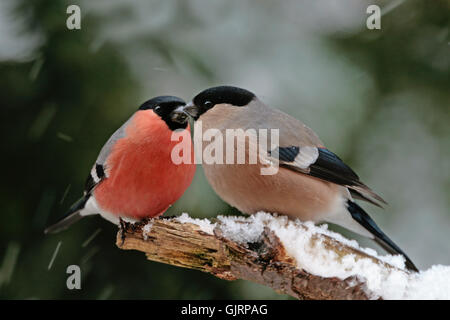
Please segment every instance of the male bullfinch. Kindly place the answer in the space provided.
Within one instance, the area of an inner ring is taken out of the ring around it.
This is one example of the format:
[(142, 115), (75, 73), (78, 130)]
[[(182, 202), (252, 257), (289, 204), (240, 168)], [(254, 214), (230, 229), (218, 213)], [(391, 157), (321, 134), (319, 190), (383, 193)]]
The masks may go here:
[[(279, 146), (263, 155), (265, 163), (278, 163), (280, 168), (275, 175), (261, 175), (261, 167), (264, 163), (251, 164), (247, 161), (243, 164), (209, 163), (203, 162), (204, 172), (211, 186), (223, 200), (245, 213), (252, 214), (259, 211), (274, 212), (303, 220), (309, 220), (317, 222), (324, 221), (340, 225), (354, 232), (373, 239), (389, 253), (403, 255), (408, 269), (417, 271), (416, 267), (403, 251), (390, 239), (381, 230), (369, 216), (352, 198), (356, 198), (367, 201), (378, 206), (386, 202), (361, 181), (356, 173), (336, 155), (325, 147), (316, 134), (301, 122), (279, 110), (268, 107), (251, 92), (240, 88), (229, 86), (219, 86), (202, 91), (180, 111), (190, 114), (196, 120), (195, 131), (201, 123), (202, 131), (213, 128), (219, 130), (224, 138), (228, 129), (253, 130), (257, 136), (256, 140), (261, 140), (259, 129), (279, 129)], [(245, 145), (246, 154), (256, 149), (255, 139), (248, 139)], [(233, 142), (235, 152), (238, 144)], [(203, 143), (203, 152), (208, 145)]]
[[(184, 150), (189, 150), (193, 158), (193, 146), (190, 137), (190, 130), (187, 116), (173, 111), (185, 105), (182, 99), (172, 96), (159, 96), (145, 102), (109, 139), (103, 147), (87, 179), (83, 197), (74, 204), (63, 219), (46, 229), (44, 233), (54, 233), (62, 230), (83, 217), (98, 213), (104, 218), (116, 224), (122, 219), (134, 221), (146, 218), (153, 218), (162, 215), (175, 201), (179, 199), (191, 183), (195, 173), (195, 163), (185, 163), (175, 164), (172, 160), (172, 149), (176, 144), (185, 143)], [(171, 137), (175, 130), (183, 140), (181, 142)]]

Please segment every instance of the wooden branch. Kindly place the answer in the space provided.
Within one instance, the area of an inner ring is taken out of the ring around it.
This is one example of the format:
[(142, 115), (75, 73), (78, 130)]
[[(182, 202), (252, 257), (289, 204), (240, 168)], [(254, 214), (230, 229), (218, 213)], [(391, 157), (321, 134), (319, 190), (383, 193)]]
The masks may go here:
[[(277, 236), (269, 228), (265, 228), (260, 241), (256, 243), (243, 244), (227, 239), (221, 229), (221, 225), (218, 220), (212, 234), (202, 231), (198, 225), (190, 223), (182, 223), (173, 218), (151, 219), (149, 223), (141, 222), (134, 224), (122, 222), (121, 227), (117, 235), (116, 243), (119, 248), (127, 250), (137, 250), (145, 253), (149, 260), (160, 262), (181, 267), (194, 269), (209, 273), (221, 279), (230, 280), (242, 279), (255, 282), (272, 288), (278, 292), (289, 295), (298, 299), (369, 299), (364, 283), (353, 276), (343, 280), (336, 278), (326, 278), (310, 274), (297, 268), (294, 259), (289, 256)], [(385, 263), (322, 234), (312, 236), (312, 241), (322, 241), (327, 249), (332, 250), (341, 258), (348, 254), (353, 254), (358, 258), (370, 258), (381, 264)], [(387, 265), (388, 269), (394, 267)]]

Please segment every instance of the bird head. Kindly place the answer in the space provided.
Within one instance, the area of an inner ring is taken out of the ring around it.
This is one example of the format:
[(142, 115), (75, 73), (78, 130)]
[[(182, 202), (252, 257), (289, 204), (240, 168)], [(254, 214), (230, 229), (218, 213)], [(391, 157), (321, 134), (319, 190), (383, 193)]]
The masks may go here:
[(196, 95), (193, 100), (178, 110), (188, 114), (195, 120), (199, 119), (201, 115), (212, 109), (217, 105), (225, 106), (226, 108), (245, 107), (256, 97), (253, 93), (244, 89), (232, 86), (217, 86), (205, 90)]
[(185, 101), (180, 98), (173, 96), (159, 96), (149, 100), (145, 102), (140, 106), (139, 110), (151, 110), (161, 118), (168, 126), (171, 130), (182, 129), (187, 128), (189, 114), (182, 109), (186, 105)]

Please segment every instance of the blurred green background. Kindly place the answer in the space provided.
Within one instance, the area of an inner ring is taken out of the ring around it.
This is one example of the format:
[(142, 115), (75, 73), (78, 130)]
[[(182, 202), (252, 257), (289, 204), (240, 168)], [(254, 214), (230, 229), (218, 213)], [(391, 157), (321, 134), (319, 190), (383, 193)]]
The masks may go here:
[[(450, 264), (450, 41), (450, 2), (444, 1), (259, 1), (175, 1), (129, 1), (1, 0), (0, 5), (0, 84), (3, 177), (1, 186), (0, 299), (50, 299), (223, 298), (286, 298), (265, 287), (241, 281), (227, 282), (202, 273), (147, 261), (142, 253), (122, 251), (115, 247), (116, 227), (98, 217), (85, 219), (61, 234), (44, 236), (43, 227), (59, 218), (82, 193), (84, 181), (101, 147), (112, 132), (133, 113), (142, 102), (156, 95), (171, 94), (188, 100), (205, 88), (221, 84), (231, 84), (249, 89), (270, 105), (301, 119), (316, 130), (326, 145), (352, 166), (366, 183), (391, 203), (385, 211), (366, 206), (380, 226), (404, 249), (421, 269), (436, 264)], [(199, 166), (193, 186), (166, 214), (171, 215), (187, 212), (196, 217), (209, 217), (236, 212), (221, 201), (209, 187)], [(66, 289), (66, 267), (72, 264), (80, 265), (82, 272), (82, 290)], [(381, 30), (366, 29), (367, 6), (374, 3), (382, 8)], [(82, 13), (81, 30), (68, 30), (66, 9), (69, 4), (79, 4)], [(375, 247), (371, 242), (337, 229), (371, 247)], [(52, 258), (58, 245), (59, 249), (52, 263)]]

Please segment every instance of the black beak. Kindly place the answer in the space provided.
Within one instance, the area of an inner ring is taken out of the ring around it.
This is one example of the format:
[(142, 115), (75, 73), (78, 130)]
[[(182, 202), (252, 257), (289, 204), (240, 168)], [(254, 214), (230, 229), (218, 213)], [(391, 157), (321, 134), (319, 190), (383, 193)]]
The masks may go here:
[(189, 113), (188, 113), (184, 110), (184, 106), (177, 107), (177, 108), (171, 112), (170, 116), (172, 121), (177, 123), (182, 124), (186, 123), (188, 121)]
[(196, 106), (191, 102), (190, 102), (183, 107), (183, 111), (185, 112), (194, 119), (196, 120), (198, 117), (198, 107)]

